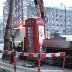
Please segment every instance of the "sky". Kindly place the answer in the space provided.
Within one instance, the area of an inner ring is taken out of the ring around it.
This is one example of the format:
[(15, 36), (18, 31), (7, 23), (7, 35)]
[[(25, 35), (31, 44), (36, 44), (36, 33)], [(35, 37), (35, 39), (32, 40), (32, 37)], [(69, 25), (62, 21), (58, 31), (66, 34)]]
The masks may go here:
[(61, 4), (61, 3), (65, 6), (67, 6), (72, 7), (72, 0), (42, 0), (44, 1), (44, 5), (47, 6), (57, 6)]
[[(47, 7), (55, 7), (60, 6), (61, 2), (62, 3), (64, 7), (65, 6), (69, 7), (67, 6), (72, 7), (72, 0), (43, 0), (44, 2), (44, 6)], [(6, 1), (4, 0), (0, 0), (0, 16), (4, 15), (3, 14), (3, 1)]]
[(4, 15), (3, 14), (3, 0), (0, 0), (0, 16)]

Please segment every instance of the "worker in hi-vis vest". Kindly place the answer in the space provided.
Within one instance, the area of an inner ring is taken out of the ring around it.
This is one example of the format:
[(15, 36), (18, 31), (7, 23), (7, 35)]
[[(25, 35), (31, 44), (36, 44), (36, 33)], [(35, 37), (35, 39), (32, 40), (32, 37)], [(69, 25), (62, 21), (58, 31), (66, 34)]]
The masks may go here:
[(22, 47), (22, 51), (26, 52), (26, 38), (24, 36), (24, 39), (21, 43)]
[[(11, 51), (14, 50), (15, 51), (16, 50), (14, 41), (14, 37), (13, 36), (10, 40), (10, 47)], [(10, 62), (11, 64), (14, 63), (14, 54), (11, 54), (10, 59), (11, 59)]]
[(16, 50), (15, 43), (14, 42), (14, 38), (13, 36), (10, 40), (10, 49), (12, 50)]

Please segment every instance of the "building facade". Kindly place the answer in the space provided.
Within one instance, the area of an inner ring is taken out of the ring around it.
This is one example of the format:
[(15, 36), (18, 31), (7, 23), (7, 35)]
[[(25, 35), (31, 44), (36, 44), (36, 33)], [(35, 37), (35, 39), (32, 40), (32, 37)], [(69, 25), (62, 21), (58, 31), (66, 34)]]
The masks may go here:
[(60, 31), (62, 34), (67, 35), (65, 34), (70, 35), (72, 34), (72, 10), (68, 9), (69, 10), (63, 9), (61, 9), (48, 7), (44, 10), (46, 10), (46, 15), (48, 19), (48, 22), (46, 24), (46, 30), (51, 33), (52, 32)]

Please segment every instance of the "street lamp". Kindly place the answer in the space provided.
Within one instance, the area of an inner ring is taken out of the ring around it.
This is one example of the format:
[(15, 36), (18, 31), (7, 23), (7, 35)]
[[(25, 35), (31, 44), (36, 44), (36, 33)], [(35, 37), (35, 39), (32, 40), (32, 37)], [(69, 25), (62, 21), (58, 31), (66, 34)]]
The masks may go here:
[(23, 24), (17, 24), (17, 28), (20, 29), (24, 28), (26, 26)]
[(65, 7), (65, 35), (66, 33), (66, 5)]
[(64, 6), (65, 14), (65, 20), (64, 18), (65, 24), (65, 35), (66, 33), (66, 5), (65, 5), (62, 3), (60, 4)]

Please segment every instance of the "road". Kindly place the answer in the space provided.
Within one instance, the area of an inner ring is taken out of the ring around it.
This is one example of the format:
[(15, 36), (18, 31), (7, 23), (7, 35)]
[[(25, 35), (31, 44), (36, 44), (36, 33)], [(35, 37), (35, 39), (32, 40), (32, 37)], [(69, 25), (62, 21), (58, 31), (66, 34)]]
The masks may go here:
[[(40, 71), (41, 72), (72, 72), (72, 69), (66, 69), (66, 67), (63, 71), (61, 67), (57, 67), (49, 65), (43, 65), (45, 66), (41, 66)], [(38, 72), (38, 67), (32, 68), (30, 68), (22, 66), (24, 64), (23, 60), (22, 62), (17, 62), (17, 67), (16, 65), (17, 71), (15, 72)], [(0, 61), (0, 67), (5, 68), (10, 70), (10, 72), (14, 72), (14, 65), (13, 64), (9, 64), (9, 63), (4, 61)]]

